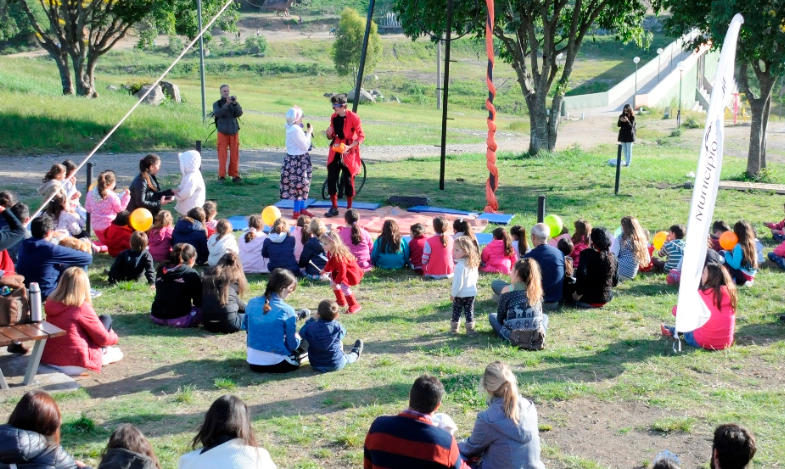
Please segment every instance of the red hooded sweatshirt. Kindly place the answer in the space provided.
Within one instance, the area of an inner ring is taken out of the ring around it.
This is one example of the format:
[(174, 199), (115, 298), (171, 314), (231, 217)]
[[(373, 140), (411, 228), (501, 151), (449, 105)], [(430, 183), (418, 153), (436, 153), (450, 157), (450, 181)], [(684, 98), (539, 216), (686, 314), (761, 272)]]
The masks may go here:
[(59, 366), (78, 366), (97, 372), (101, 371), (103, 355), (102, 347), (118, 344), (118, 335), (112, 331), (107, 331), (98, 318), (91, 304), (86, 302), (78, 307), (66, 305), (50, 301), (45, 301), (46, 321), (66, 331), (66, 335), (60, 337), (48, 339), (43, 352), (41, 363)]

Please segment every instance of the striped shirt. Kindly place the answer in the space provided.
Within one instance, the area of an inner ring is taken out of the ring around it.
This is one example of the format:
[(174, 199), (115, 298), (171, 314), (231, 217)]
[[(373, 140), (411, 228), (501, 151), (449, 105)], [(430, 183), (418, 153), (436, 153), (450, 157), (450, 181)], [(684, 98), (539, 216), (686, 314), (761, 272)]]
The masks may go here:
[(684, 252), (685, 241), (682, 239), (675, 239), (665, 243), (658, 253), (662, 257), (663, 255), (667, 257), (664, 267), (664, 271), (668, 272), (673, 269), (676, 269), (683, 256)]

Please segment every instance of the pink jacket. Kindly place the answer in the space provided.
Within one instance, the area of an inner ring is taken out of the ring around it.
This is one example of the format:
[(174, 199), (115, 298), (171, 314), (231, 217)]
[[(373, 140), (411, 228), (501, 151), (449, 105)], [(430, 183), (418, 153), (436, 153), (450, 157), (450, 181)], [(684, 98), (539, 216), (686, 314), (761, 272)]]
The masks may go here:
[(579, 263), (580, 253), (589, 247), (589, 241), (585, 238), (580, 242), (574, 244), (574, 249), (570, 257), (572, 256), (574, 269), (578, 269)]
[[(699, 294), (703, 300), (710, 312), (710, 317), (706, 323), (693, 331), (693, 336), (695, 340), (702, 348), (710, 350), (722, 350), (730, 347), (734, 343), (735, 323), (735, 317), (736, 313), (731, 306), (731, 299), (726, 287), (722, 285), (721, 289), (722, 293), (719, 307), (714, 304), (714, 289), (703, 290), (699, 290)], [(677, 312), (677, 307), (674, 306), (672, 312), (675, 317)]]
[(373, 245), (373, 241), (370, 236), (370, 235), (364, 228), (360, 228), (361, 236), (361, 242), (357, 245), (353, 244), (351, 239), (352, 227), (341, 227), (339, 233), (340, 237), (347, 246), (352, 254), (355, 256), (357, 263), (364, 272), (370, 271), (372, 267), (371, 258), (371, 254)]
[(517, 257), (514, 251), (510, 256), (505, 255), (504, 250), (504, 244), (503, 240), (494, 239), (482, 250), (481, 259), (484, 264), (480, 271), (491, 273), (497, 273), (510, 274), (512, 267), (517, 260)]
[(302, 227), (296, 226), (292, 234), (295, 240), (295, 248), (294, 253), (295, 259), (299, 262), (304, 245), (301, 240), (302, 234)]
[(91, 221), (92, 229), (96, 231), (101, 231), (107, 229), (111, 223), (116, 218), (116, 214), (126, 209), (130, 200), (130, 193), (123, 194), (122, 198), (112, 191), (108, 191), (106, 199), (101, 199), (97, 187), (87, 194), (85, 198), (85, 208), (87, 212), (91, 214)]
[(447, 246), (443, 246), (440, 235), (435, 235), (427, 239), (422, 260), (424, 267), (424, 275), (437, 276), (451, 276), (454, 272), (453, 247), (454, 241), (451, 236), (445, 235), (447, 242)]
[(172, 237), (173, 229), (172, 225), (167, 227), (159, 228), (152, 228), (148, 233), (149, 246), (148, 248), (155, 262), (163, 263), (168, 262), (172, 247)]

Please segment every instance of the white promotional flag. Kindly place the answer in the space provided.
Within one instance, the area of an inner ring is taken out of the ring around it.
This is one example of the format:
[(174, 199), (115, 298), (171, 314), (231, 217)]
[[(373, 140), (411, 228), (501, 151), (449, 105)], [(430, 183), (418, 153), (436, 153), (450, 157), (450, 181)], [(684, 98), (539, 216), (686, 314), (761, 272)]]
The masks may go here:
[(697, 168), (688, 224), (681, 275), (676, 320), (676, 332), (691, 332), (706, 323), (710, 316), (710, 312), (698, 293), (707, 249), (707, 239), (712, 220), (720, 178), (723, 152), (724, 126), (724, 111), (732, 96), (734, 85), (734, 72), (737, 43), (740, 28), (744, 21), (740, 14), (736, 14), (732, 20), (724, 41), (710, 100), (706, 125)]

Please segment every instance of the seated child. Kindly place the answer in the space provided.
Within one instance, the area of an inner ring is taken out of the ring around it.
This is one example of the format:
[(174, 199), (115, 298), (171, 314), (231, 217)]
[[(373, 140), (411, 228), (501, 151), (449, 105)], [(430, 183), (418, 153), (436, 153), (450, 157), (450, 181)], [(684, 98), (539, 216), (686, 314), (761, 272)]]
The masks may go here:
[(206, 201), (202, 207), (205, 213), (205, 225), (207, 232), (207, 237), (210, 238), (216, 231), (218, 220), (216, 220), (217, 212), (217, 206), (216, 202), (212, 201)]
[(510, 274), (512, 267), (517, 260), (517, 256), (512, 245), (512, 240), (508, 232), (503, 227), (499, 227), (493, 230), (493, 239), (482, 251), (481, 259), (483, 266), (480, 270), (487, 273), (497, 273)]
[(160, 469), (160, 464), (153, 450), (152, 446), (141, 431), (133, 425), (125, 423), (120, 425), (111, 435), (106, 448), (102, 454), (98, 469)]
[(134, 231), (130, 224), (130, 212), (124, 210), (118, 213), (104, 233), (104, 241), (107, 247), (108, 252), (111, 257), (116, 257), (122, 252), (130, 248), (130, 239)]
[(718, 252), (722, 250), (719, 240), (723, 233), (731, 230), (730, 226), (726, 222), (719, 220), (714, 222), (712, 226), (711, 243), (711, 248)]
[(71, 210), (79, 216), (82, 224), (86, 223), (86, 215), (87, 213), (84, 207), (82, 207), (80, 200), (82, 194), (77, 188), (76, 174), (77, 164), (69, 158), (61, 163), (66, 169), (66, 175), (63, 184)]
[(239, 245), (239, 255), (242, 265), (244, 273), (269, 273), (267, 261), (262, 255), (263, 242), (267, 239), (267, 235), (263, 231), (263, 222), (260, 215), (251, 215), (248, 220), (249, 228), (245, 235), (240, 238)]
[(240, 263), (239, 255), (234, 252), (227, 252), (218, 261), (211, 273), (202, 279), (202, 302), (201, 307), (202, 319), (205, 329), (211, 332), (222, 333), (234, 333), (240, 331), (245, 314), (246, 304), (241, 298), (248, 290), (248, 285)]
[(299, 261), (304, 246), (308, 241), (311, 235), (307, 232), (310, 224), (311, 217), (304, 215), (300, 215), (297, 219), (296, 225), (292, 234), (295, 240), (295, 248), (294, 252), (296, 261)]
[(758, 264), (756, 248), (754, 243), (755, 237), (753, 228), (747, 221), (741, 220), (734, 225), (733, 230), (738, 238), (738, 242), (731, 251), (723, 251), (726, 267), (737, 286), (752, 286), (758, 269)]
[(641, 226), (636, 217), (626, 216), (621, 219), (621, 234), (616, 238), (611, 251), (617, 256), (619, 281), (631, 280), (636, 277), (640, 267), (646, 267), (652, 262), (648, 250), (648, 239), (645, 231)]
[(516, 256), (516, 260), (521, 258), (529, 252), (527, 236), (525, 228), (519, 225), (514, 225), (510, 230), (510, 234), (512, 241), (513, 248), (515, 252)]
[(410, 265), (417, 275), (423, 275), (423, 267), (422, 260), (426, 238), (424, 234), (424, 228), (422, 224), (418, 223), (410, 226), (411, 239), (409, 243), (410, 257)]
[(159, 263), (166, 262), (169, 258), (172, 248), (173, 221), (170, 211), (162, 210), (155, 216), (153, 225), (148, 233), (149, 249), (154, 261)]
[(569, 228), (568, 230), (567, 226), (563, 226), (562, 230), (558, 236), (549, 239), (548, 242), (549, 246), (557, 247), (560, 240), (563, 239), (567, 238), (571, 240), (571, 237), (569, 233)]
[(454, 221), (452, 226), (454, 231), (453, 238), (454, 240), (462, 236), (468, 236), (472, 241), (476, 248), (478, 253), (480, 252), (480, 247), (475, 234), (472, 227), (466, 219), (460, 218)]
[(128, 205), (130, 200), (130, 192), (127, 188), (123, 193), (122, 196), (118, 196), (114, 191), (116, 187), (116, 180), (115, 173), (109, 169), (100, 173), (97, 180), (96, 187), (87, 194), (85, 200), (85, 207), (87, 212), (91, 214), (91, 226), (93, 231), (98, 239), (98, 245), (105, 246), (105, 232), (115, 218), (118, 213), (124, 211)]
[(178, 188), (174, 189), (176, 202), (175, 210), (183, 217), (188, 216), (190, 210), (196, 207), (201, 208), (205, 202), (206, 192), (205, 184), (200, 170), (201, 164), (201, 154), (195, 150), (189, 150), (178, 155), (182, 177), (181, 183)]
[[(722, 256), (711, 247), (713, 240), (711, 234), (707, 239), (707, 249), (704, 263), (704, 267), (710, 263), (724, 264)], [(666, 280), (669, 285), (679, 285), (683, 262), (684, 258), (682, 257), (676, 269), (669, 272)]]
[(137, 231), (132, 234), (130, 241), (130, 248), (119, 254), (115, 259), (109, 271), (108, 280), (111, 283), (116, 283), (122, 281), (138, 281), (145, 277), (151, 286), (155, 283), (155, 276), (154, 261), (152, 256), (148, 250), (148, 238), (145, 232)]
[(89, 235), (85, 230), (85, 224), (79, 216), (73, 209), (67, 205), (65, 199), (61, 196), (55, 196), (47, 205), (46, 212), (53, 220), (55, 228), (55, 238), (62, 239), (68, 237), (85, 238), (89, 239)]
[(365, 272), (369, 272), (372, 268), (371, 258), (373, 242), (369, 233), (359, 225), (360, 213), (355, 209), (350, 209), (345, 212), (344, 218), (347, 226), (339, 229), (338, 233), (342, 240), (356, 260), (358, 265)]
[(182, 244), (189, 244), (194, 247), (197, 253), (196, 264), (201, 265), (205, 264), (208, 260), (209, 256), (209, 250), (207, 246), (207, 241), (204, 210), (200, 207), (194, 207), (188, 212), (187, 216), (180, 218), (173, 229), (172, 238), (173, 245)]
[(318, 218), (312, 218), (308, 227), (303, 229), (303, 233), (307, 234), (309, 238), (304, 245), (299, 261), (299, 265), (303, 276), (312, 280), (329, 280), (329, 277), (321, 273), (324, 269), (327, 263), (327, 259), (325, 251), (319, 239), (327, 231), (323, 222)]
[(371, 256), (373, 265), (381, 269), (394, 270), (402, 268), (409, 264), (410, 258), (410, 253), (408, 243), (402, 238), (396, 220), (385, 220), (383, 224), (381, 235), (374, 242)]
[(565, 269), (563, 287), (563, 299), (569, 302), (572, 298), (572, 295), (575, 291), (576, 279), (571, 255), (574, 249), (571, 238), (562, 238), (556, 247), (565, 255), (564, 259)]
[(571, 238), (574, 248), (571, 256), (573, 260), (573, 266), (577, 271), (580, 261), (580, 253), (589, 247), (590, 243), (590, 234), (592, 230), (592, 226), (584, 219), (580, 218), (574, 222), (574, 226), (575, 230)]
[(453, 238), (446, 235), (447, 225), (447, 221), (442, 217), (436, 217), (433, 221), (433, 226), (436, 234), (426, 240), (422, 259), (424, 267), (424, 277), (437, 279), (452, 278), (454, 274), (454, 263), (452, 255), (453, 251)]
[(489, 321), (493, 329), (502, 339), (509, 340), (513, 330), (536, 330), (541, 326), (547, 330), (548, 324), (548, 316), (542, 312), (542, 299), (543, 293), (540, 270), (537, 262), (531, 258), (525, 258), (516, 262), (510, 275), (510, 283), (501, 290), (497, 312), (489, 314)]
[(151, 307), (151, 320), (157, 324), (181, 328), (196, 327), (201, 323), (202, 284), (199, 273), (193, 269), (197, 256), (196, 249), (189, 244), (175, 244), (168, 263), (159, 265), (157, 272), (155, 285), (156, 289), (155, 297)]
[(346, 330), (337, 320), (339, 313), (339, 306), (335, 301), (323, 300), (318, 304), (317, 318), (313, 317), (307, 320), (299, 333), (303, 340), (308, 341), (308, 354), (310, 363), (313, 369), (318, 372), (328, 372), (341, 370), (348, 364), (354, 363), (361, 355), (364, 345), (361, 339), (356, 340), (349, 354), (344, 354), (342, 340), (346, 334)]
[(67, 192), (64, 186), (64, 182), (66, 174), (66, 168), (60, 164), (54, 164), (45, 175), (42, 181), (42, 185), (38, 188), (38, 192), (45, 200), (54, 194), (61, 196), (66, 200), (68, 200)]
[(278, 268), (286, 269), (292, 272), (296, 276), (300, 276), (300, 268), (294, 254), (295, 244), (295, 237), (290, 234), (288, 224), (283, 218), (278, 218), (273, 224), (267, 239), (263, 242), (262, 256), (266, 258), (268, 263), (268, 269), (272, 271)]
[(655, 269), (661, 272), (669, 273), (677, 267), (683, 256), (685, 243), (684, 238), (686, 231), (686, 227), (680, 224), (671, 226), (665, 242), (662, 247), (656, 254), (660, 257), (666, 257), (666, 261), (657, 258), (651, 259)]
[[(785, 241), (785, 218), (783, 220), (777, 223), (767, 222), (763, 224), (771, 230), (772, 238), (776, 241), (781, 243)], [(728, 226), (726, 230), (731, 230)]]
[(217, 222), (216, 231), (209, 239), (207, 243), (209, 253), (208, 264), (212, 267), (216, 266), (221, 257), (228, 252), (239, 253), (239, 249), (237, 241), (233, 233), (233, 228), (230, 222), (226, 219), (222, 219)]

